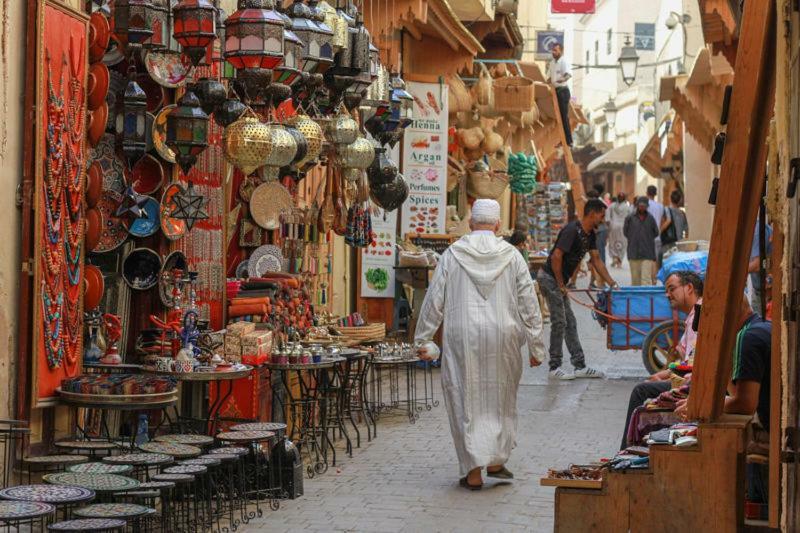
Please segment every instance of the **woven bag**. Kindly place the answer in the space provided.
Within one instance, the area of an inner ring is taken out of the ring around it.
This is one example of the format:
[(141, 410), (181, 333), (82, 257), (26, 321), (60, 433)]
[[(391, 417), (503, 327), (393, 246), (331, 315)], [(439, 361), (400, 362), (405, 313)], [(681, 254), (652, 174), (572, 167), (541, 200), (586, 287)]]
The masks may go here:
[(527, 112), (531, 111), (535, 104), (535, 97), (534, 84), (533, 80), (522, 77), (506, 77), (493, 80), (494, 106), (495, 110), (505, 112)]

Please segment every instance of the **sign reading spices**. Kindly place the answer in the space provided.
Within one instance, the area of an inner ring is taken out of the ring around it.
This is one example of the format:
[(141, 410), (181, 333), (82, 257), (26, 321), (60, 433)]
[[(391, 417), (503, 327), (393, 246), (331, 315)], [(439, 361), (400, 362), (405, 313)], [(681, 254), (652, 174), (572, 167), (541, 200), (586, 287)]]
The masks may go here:
[(370, 246), (361, 250), (361, 298), (393, 298), (395, 289), (395, 274), (397, 210), (386, 212), (380, 208), (374, 207), (372, 213), (372, 224), (373, 240)]
[(448, 118), (447, 86), (440, 84), (409, 82), (407, 88), (414, 100), (414, 122), (404, 132), (402, 170), (409, 187), (409, 197), (403, 205), (401, 219), (401, 234), (412, 233), (440, 234), (445, 232), (447, 161), (447, 140)]

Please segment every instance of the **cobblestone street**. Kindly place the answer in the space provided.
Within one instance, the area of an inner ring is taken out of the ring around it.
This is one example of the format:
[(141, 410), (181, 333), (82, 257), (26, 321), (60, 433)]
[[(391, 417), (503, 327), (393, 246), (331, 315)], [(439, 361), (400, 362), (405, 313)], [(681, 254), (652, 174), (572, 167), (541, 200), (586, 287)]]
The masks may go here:
[[(570, 462), (588, 461), (612, 455), (618, 445), (629, 393), (637, 379), (646, 375), (639, 352), (610, 352), (605, 347), (605, 331), (598, 326), (587, 309), (574, 306), (588, 363), (604, 370), (612, 379), (563, 382), (548, 381), (546, 365), (533, 369), (526, 367), (520, 388), (518, 445), (508, 465), (517, 477), (513, 483), (497, 483), (487, 477), (483, 492), (468, 492), (457, 486), (458, 468), (443, 403), (429, 412), (423, 412), (416, 424), (409, 424), (405, 416), (381, 417), (377, 439), (355, 450), (352, 459), (340, 452), (337, 467), (311, 480), (305, 479), (305, 496), (298, 500), (281, 502), (281, 509), (245, 526), (244, 531), (352, 531), (367, 532), (390, 531), (552, 531), (554, 489), (539, 486), (539, 478), (552, 466), (566, 467)], [(627, 271), (617, 271), (611, 273), (625, 284)], [(438, 386), (437, 370), (434, 379)]]

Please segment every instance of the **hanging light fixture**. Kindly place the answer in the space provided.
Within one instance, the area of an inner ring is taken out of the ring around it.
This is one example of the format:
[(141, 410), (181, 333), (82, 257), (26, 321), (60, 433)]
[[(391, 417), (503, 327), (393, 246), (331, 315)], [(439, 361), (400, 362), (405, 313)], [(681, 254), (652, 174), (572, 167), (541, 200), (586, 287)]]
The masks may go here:
[(199, 100), (193, 92), (187, 91), (181, 99), (177, 107), (171, 111), (167, 117), (167, 124), (166, 145), (175, 152), (177, 161), (184, 173), (188, 174), (195, 163), (199, 154), (205, 150), (208, 144), (208, 126), (209, 118), (201, 108)]
[(303, 71), (310, 73), (322, 73), (329, 67), (333, 60), (332, 41), (333, 32), (329, 30), (327, 34), (312, 18), (312, 11), (300, 0), (295, 0), (286, 13), (292, 20), (292, 30), (304, 43), (303, 60)]
[(301, 70), (300, 60), (303, 53), (304, 43), (289, 29), (284, 29), (284, 59), (282, 64), (276, 67), (273, 71), (273, 82), (279, 83), (287, 86), (291, 86), (296, 82), (300, 75)]
[(333, 64), (334, 54), (334, 30), (325, 22), (325, 13), (318, 8), (319, 0), (308, 0), (308, 6), (311, 13), (311, 18), (316, 24), (319, 29), (318, 39), (320, 50), (320, 56), (321, 60), (318, 68), (318, 72), (323, 73)]
[(392, 92), (391, 96), (392, 118), (398, 121), (398, 125), (402, 130), (409, 126), (413, 120), (413, 97), (406, 89), (406, 83), (398, 73), (391, 80)]
[(184, 53), (188, 56), (194, 66), (201, 64), (208, 52), (209, 47), (216, 38), (216, 22), (217, 10), (210, 0), (182, 0), (173, 8), (174, 28), (173, 35), (176, 40), (183, 48)]
[(143, 47), (150, 50), (154, 50), (158, 51), (166, 49), (169, 45), (171, 35), (170, 32), (170, 0), (152, 0), (153, 7), (150, 13), (151, 17), (150, 27), (152, 31), (152, 35), (143, 42)]
[(224, 57), (236, 70), (251, 69), (274, 69), (284, 58), (284, 19), (273, 9), (268, 9), (264, 6), (271, 5), (271, 0), (239, 0), (238, 5), (239, 9), (225, 20), (225, 34)]
[(263, 165), (272, 151), (271, 131), (270, 127), (261, 121), (252, 110), (248, 110), (241, 118), (225, 129), (223, 139), (223, 150), (226, 157), (234, 166), (242, 171), (247, 176)]
[(626, 85), (631, 86), (636, 79), (639, 57), (634, 46), (631, 45), (630, 38), (628, 35), (626, 38), (625, 45), (622, 49), (618, 60), (621, 70), (622, 78)]
[(152, 0), (117, 0), (115, 4), (114, 17), (114, 33), (119, 42), (127, 46), (140, 47), (153, 36), (152, 22), (155, 12), (155, 8)]
[(122, 102), (122, 111), (116, 115), (116, 132), (124, 154), (131, 166), (146, 153), (147, 137), (147, 96), (136, 81), (135, 71), (131, 69)]
[(603, 110), (606, 121), (610, 128), (614, 128), (618, 111), (618, 109), (613, 99), (609, 96), (608, 100), (603, 107)]

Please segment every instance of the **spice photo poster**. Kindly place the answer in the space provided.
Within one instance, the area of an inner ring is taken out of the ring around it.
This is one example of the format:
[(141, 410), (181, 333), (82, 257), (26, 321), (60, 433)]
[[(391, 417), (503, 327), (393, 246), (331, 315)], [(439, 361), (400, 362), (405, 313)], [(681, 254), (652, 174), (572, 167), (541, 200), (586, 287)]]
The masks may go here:
[(361, 250), (361, 298), (393, 298), (395, 290), (396, 235), (397, 221), (397, 210), (387, 212), (376, 206), (372, 207), (372, 221), (373, 241), (371, 245)]
[(401, 219), (401, 236), (409, 233), (432, 234), (445, 234), (446, 189), (447, 171), (448, 90), (445, 84), (409, 82), (407, 88), (414, 100), (414, 122), (404, 132), (402, 170), (409, 187), (409, 197), (403, 205)]

